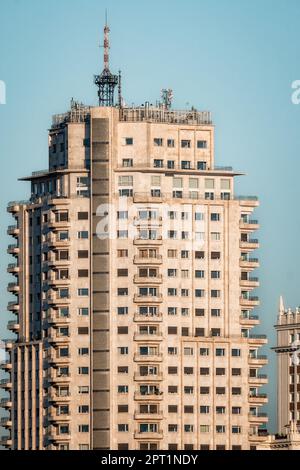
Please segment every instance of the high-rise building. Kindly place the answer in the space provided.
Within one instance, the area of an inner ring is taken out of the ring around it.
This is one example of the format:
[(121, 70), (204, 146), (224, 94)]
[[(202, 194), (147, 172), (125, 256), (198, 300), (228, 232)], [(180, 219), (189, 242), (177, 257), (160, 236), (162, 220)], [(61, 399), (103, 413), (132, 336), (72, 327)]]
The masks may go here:
[(296, 425), (300, 425), (300, 356), (300, 309), (296, 308), (293, 312), (292, 308), (286, 309), (284, 305), (283, 299), (281, 296), (280, 301), (278, 320), (275, 326), (277, 333), (277, 346), (274, 348), (277, 354), (277, 378), (278, 382), (277, 389), (277, 394), (278, 434), (286, 434), (287, 428), (292, 421)]
[[(1, 364), (9, 376), (0, 384), (9, 394), (0, 404), (10, 412), (4, 424), (11, 433), (2, 443), (13, 449), (210, 449), (245, 450), (255, 445), (260, 429), (268, 420), (260, 410), (268, 397), (258, 391), (267, 378), (258, 372), (268, 361), (258, 352), (267, 339), (250, 331), (260, 322), (253, 311), (259, 304), (258, 298), (250, 293), (260, 284), (252, 274), (259, 264), (252, 254), (260, 245), (251, 235), (259, 226), (251, 214), (258, 205), (257, 197), (235, 196), (234, 177), (240, 175), (229, 167), (217, 167), (214, 161), (214, 129), (210, 113), (193, 109), (180, 111), (171, 109), (172, 90), (163, 90), (161, 104), (126, 108), (121, 96), (121, 77), (110, 73), (108, 63), (108, 26), (105, 28), (105, 71), (94, 79), (99, 91), (99, 107), (87, 107), (72, 101), (70, 112), (54, 117), (49, 134), (49, 168), (22, 179), (31, 183), (30, 200), (10, 203), (8, 209), (16, 221), (8, 230), (17, 242), (8, 248), (16, 261), (7, 268), (16, 278), (7, 289), (16, 296), (8, 308), (16, 317), (7, 327), (16, 334), (16, 339), (6, 342), (8, 361)], [(118, 105), (114, 105), (114, 90), (119, 85)]]

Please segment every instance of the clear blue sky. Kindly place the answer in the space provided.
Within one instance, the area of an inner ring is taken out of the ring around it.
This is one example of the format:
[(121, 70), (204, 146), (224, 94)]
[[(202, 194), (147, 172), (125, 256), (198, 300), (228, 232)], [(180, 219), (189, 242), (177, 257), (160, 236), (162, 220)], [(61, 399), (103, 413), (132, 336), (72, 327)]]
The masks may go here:
[[(297, 205), (299, 200), (300, 106), (291, 104), (291, 82), (300, 78), (300, 1), (295, 0), (154, 0), (150, 2), (132, 0), (0, 0), (0, 78), (7, 84), (7, 104), (0, 106), (0, 143), (2, 178), (1, 191), (1, 224), (0, 241), (1, 295), (0, 336), (7, 336), (4, 329), (8, 317), (5, 313), (8, 297), (6, 286), (9, 277), (5, 273), (8, 261), (6, 227), (12, 221), (6, 213), (6, 201), (28, 197), (27, 183), (17, 183), (17, 178), (47, 167), (47, 132), (52, 114), (66, 111), (71, 97), (96, 106), (96, 90), (93, 84), (93, 74), (102, 70), (102, 51), (98, 47), (101, 41), (105, 7), (109, 9), (112, 45), (111, 56), (112, 70), (122, 69), (124, 80), (124, 96), (127, 102), (139, 104), (147, 100), (155, 102), (163, 86), (173, 88), (175, 96), (174, 107), (184, 107), (188, 103), (198, 108), (211, 110), (216, 124), (216, 161), (246, 172), (247, 176), (239, 180), (237, 190), (238, 194), (257, 194), (260, 198), (262, 207), (256, 212), (261, 222), (259, 237), (261, 242), (260, 295), (262, 302), (260, 313), (262, 324), (260, 331), (268, 333), (272, 347), (275, 340), (273, 328), (276, 318), (278, 299), (281, 292), (290, 306), (299, 305), (299, 211)], [(275, 355), (270, 351), (270, 387), (270, 429), (274, 431), (275, 417)]]

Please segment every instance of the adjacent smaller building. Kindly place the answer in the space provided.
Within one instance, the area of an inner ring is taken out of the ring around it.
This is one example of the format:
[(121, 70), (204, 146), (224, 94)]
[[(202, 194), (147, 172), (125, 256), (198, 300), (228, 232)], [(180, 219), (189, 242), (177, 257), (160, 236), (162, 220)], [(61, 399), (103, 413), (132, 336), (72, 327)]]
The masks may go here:
[(300, 425), (300, 307), (294, 310), (285, 308), (283, 298), (280, 297), (279, 313), (277, 323), (275, 326), (277, 333), (277, 345), (274, 349), (277, 354), (278, 381), (277, 390), (278, 399), (277, 403), (278, 425), (278, 435), (286, 434), (286, 429), (290, 422), (293, 422), (295, 426)]
[(286, 450), (290, 451), (295, 450), (300, 450), (300, 436), (299, 429), (295, 420), (289, 424), (286, 428), (285, 434), (281, 434), (271, 435), (267, 436), (264, 442), (262, 442), (257, 446), (257, 450), (270, 450), (274, 451), (279, 450)]

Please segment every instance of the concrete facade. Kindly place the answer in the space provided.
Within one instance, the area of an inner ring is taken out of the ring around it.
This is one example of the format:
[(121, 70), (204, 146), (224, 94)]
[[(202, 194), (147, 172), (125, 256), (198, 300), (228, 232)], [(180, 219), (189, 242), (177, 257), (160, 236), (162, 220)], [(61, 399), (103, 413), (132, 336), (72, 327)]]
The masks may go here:
[(12, 449), (162, 449), (245, 450), (255, 447), (260, 429), (268, 420), (260, 410), (268, 398), (258, 390), (268, 379), (258, 371), (268, 362), (258, 351), (266, 341), (265, 336), (252, 334), (251, 330), (260, 322), (252, 312), (259, 304), (258, 298), (250, 294), (260, 283), (251, 273), (260, 265), (251, 253), (259, 247), (259, 242), (250, 235), (260, 227), (251, 215), (258, 205), (257, 197), (235, 196), (234, 177), (240, 175), (229, 168), (216, 167), (214, 161), (214, 127), (208, 112), (167, 110), (163, 107), (119, 108), (87, 107), (72, 102), (71, 112), (54, 118), (49, 134), (49, 169), (24, 179), (31, 182), (32, 190), (30, 201), (9, 203), (8, 211), (16, 218), (16, 225), (8, 229), (18, 242), (8, 250), (17, 260), (8, 268), (17, 281), (8, 288), (18, 299), (8, 306), (18, 319), (8, 327), (17, 334), (16, 340), (7, 342), (8, 362), (2, 365), (9, 375), (2, 385), (10, 397), (2, 404), (9, 412), (9, 421), (5, 424), (11, 435), (3, 444)]

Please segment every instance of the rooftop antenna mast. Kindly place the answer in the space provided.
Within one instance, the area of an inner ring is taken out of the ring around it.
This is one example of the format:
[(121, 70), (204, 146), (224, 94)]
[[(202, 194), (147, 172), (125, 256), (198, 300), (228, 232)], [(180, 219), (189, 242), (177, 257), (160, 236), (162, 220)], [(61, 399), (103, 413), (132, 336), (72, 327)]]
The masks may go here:
[(99, 106), (103, 106), (110, 107), (114, 106), (114, 99), (115, 89), (119, 82), (119, 76), (111, 73), (109, 67), (109, 54), (110, 46), (109, 37), (110, 29), (107, 22), (107, 9), (105, 15), (106, 18), (104, 30), (104, 42), (103, 46), (104, 50), (104, 68), (101, 74), (95, 76), (94, 83), (98, 88)]

